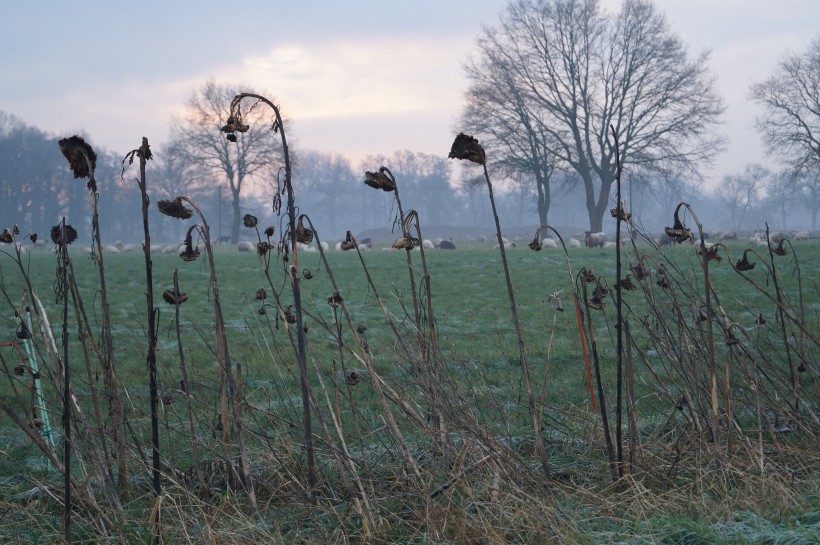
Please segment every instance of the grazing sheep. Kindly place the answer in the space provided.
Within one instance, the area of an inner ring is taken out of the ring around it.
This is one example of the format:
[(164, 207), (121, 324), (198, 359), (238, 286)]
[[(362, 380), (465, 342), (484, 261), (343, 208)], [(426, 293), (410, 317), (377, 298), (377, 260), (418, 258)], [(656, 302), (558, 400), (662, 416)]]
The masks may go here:
[(483, 235), (479, 235), (481, 236), (477, 237), (477, 241), (481, 242), (485, 242), (487, 241), (487, 237)]
[(784, 240), (790, 240), (792, 236), (788, 233), (784, 232), (774, 232), (769, 234), (769, 241), (772, 243), (779, 243)]
[(136, 251), (137, 249), (137, 245), (135, 244), (125, 244), (122, 248), (122, 252), (125, 253), (132, 253)]
[(309, 245), (298, 242), (297, 243), (297, 251), (308, 253), (315, 253), (318, 251), (316, 247), (310, 246)]
[(328, 243), (324, 241), (320, 241), (320, 243), (322, 250), (326, 252), (329, 251), (329, 245)]
[(732, 231), (727, 231), (720, 234), (720, 240), (737, 240), (738, 237), (736, 232)]
[(159, 245), (157, 244), (153, 244), (155, 245), (151, 245), (150, 249), (152, 253), (156, 253), (157, 254), (162, 253), (163, 248)]
[(809, 240), (810, 236), (809, 232), (807, 231), (803, 231), (796, 233), (793, 238), (793, 240)]
[(338, 251), (342, 251), (341, 244), (342, 246), (342, 241), (340, 241), (335, 244), (335, 249)]
[(435, 246), (433, 242), (428, 239), (424, 239), (422, 242), (422, 245), (425, 250), (431, 250), (435, 249)]
[(455, 250), (456, 248), (455, 244), (452, 241), (448, 240), (443, 240), (438, 244), (438, 248), (442, 250)]
[(541, 243), (543, 248), (556, 248), (558, 247), (557, 243), (553, 238), (547, 237), (543, 239), (542, 239)]
[(603, 248), (606, 241), (605, 238), (605, 233), (601, 232), (595, 233), (590, 232), (592, 231), (585, 231), (585, 241), (588, 248), (598, 247)]
[(83, 249), (84, 253), (87, 254), (91, 254), (92, 252), (92, 248), (89, 246), (85, 246)]
[(568, 246), (571, 248), (579, 248), (582, 246), (581, 243), (578, 239), (574, 238), (570, 238), (568, 242)]
[(657, 240), (657, 244), (660, 246), (669, 246), (673, 245), (674, 241), (674, 239), (670, 236), (664, 232), (660, 234), (659, 238)]
[[(504, 248), (507, 249), (511, 249), (516, 247), (516, 243), (508, 241), (504, 243)], [(495, 244), (492, 249), (500, 249), (500, 248), (499, 244)]]
[(250, 252), (254, 251), (254, 246), (251, 242), (247, 241), (240, 241), (237, 247), (239, 252)]
[(369, 243), (359, 243), (358, 246), (359, 251), (369, 251), (371, 248), (371, 244)]
[(113, 245), (107, 245), (103, 247), (104, 252), (108, 254), (121, 254), (120, 249)]

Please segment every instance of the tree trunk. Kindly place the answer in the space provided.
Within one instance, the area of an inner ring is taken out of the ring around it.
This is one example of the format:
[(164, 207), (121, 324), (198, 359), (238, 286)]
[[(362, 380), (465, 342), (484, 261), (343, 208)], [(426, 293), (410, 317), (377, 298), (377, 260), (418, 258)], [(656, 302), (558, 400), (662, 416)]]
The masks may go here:
[(235, 245), (238, 243), (241, 219), (240, 202), (239, 198), (240, 194), (238, 190), (231, 189), (232, 199), (232, 210), (233, 214), (231, 230), (231, 243)]
[(594, 233), (602, 232), (603, 228), (603, 219), (609, 205), (608, 198), (612, 183), (611, 181), (606, 182), (602, 182), (597, 201), (593, 198), (594, 188), (592, 186), (591, 175), (589, 181), (584, 176), (585, 181), (587, 196), (586, 202), (590, 227), (590, 231)]
[(551, 202), (551, 199), (549, 183), (550, 182), (549, 178), (545, 178), (537, 175), (536, 178), (537, 200), (537, 207), (540, 225), (548, 225), (548, 213)]

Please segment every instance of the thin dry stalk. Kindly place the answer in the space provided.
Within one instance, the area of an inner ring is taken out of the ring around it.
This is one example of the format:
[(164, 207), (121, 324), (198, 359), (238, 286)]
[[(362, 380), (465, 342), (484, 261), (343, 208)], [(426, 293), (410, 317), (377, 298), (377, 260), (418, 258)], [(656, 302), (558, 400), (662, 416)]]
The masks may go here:
[(306, 360), (305, 338), (299, 273), (295, 200), (292, 183), (292, 172), (287, 141), (282, 118), (279, 109), (268, 99), (260, 95), (251, 93), (240, 93), (231, 101), (230, 116), (222, 130), (226, 133), (229, 140), (236, 139), (235, 132), (246, 132), (249, 127), (242, 124), (241, 101), (246, 98), (254, 99), (267, 105), (273, 110), (276, 120), (273, 126), (274, 132), (279, 132), (282, 142), (285, 167), (285, 190), (287, 197), (288, 230), (292, 263), (289, 270), (289, 274), (294, 302), (297, 333), (297, 356), (300, 375), (303, 415), (303, 425), (307, 458), (308, 482), (312, 497), (317, 484), (310, 404), (311, 397)]
[(550, 471), (547, 453), (544, 443), (538, 411), (535, 405), (535, 400), (526, 353), (526, 349), (519, 321), (516, 302), (506, 255), (504, 240), (501, 229), (494, 197), (492, 183), (487, 168), (485, 152), (476, 139), (462, 133), (457, 136), (449, 155), (450, 158), (465, 159), (481, 164), (488, 190), (496, 231), (497, 240), (500, 252), (514, 329), (516, 334), (518, 349), (524, 384), (528, 397), (528, 406), (532, 422), (534, 439), (545, 477), (550, 477)]
[[(94, 246), (94, 256), (99, 278), (102, 327), (100, 335), (103, 372), (110, 405), (112, 433), (117, 452), (118, 486), (123, 497), (127, 498), (129, 494), (129, 487), (127, 465), (127, 451), (124, 430), (125, 415), (120, 394), (115, 362), (110, 311), (105, 278), (103, 249), (101, 241), (98, 207), (99, 196), (95, 175), (96, 154), (93, 158), (89, 154), (94, 154), (93, 149), (76, 136), (60, 141), (61, 149), (66, 157), (70, 153), (74, 153), (74, 162), (69, 158), (69, 162), (73, 169), (75, 177), (89, 177), (87, 186), (89, 190), (92, 214), (92, 242)], [(78, 164), (84, 163), (85, 170)]]

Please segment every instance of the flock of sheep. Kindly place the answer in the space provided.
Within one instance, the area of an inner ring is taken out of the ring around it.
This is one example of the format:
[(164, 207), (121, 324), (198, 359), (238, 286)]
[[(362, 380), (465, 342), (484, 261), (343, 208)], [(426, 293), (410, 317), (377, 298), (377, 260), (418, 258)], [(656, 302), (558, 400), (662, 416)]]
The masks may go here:
[[(607, 235), (603, 233), (584, 232), (586, 233), (570, 238), (566, 241), (567, 248), (614, 248), (616, 243), (607, 239)], [(814, 237), (809, 231), (778, 231), (769, 233), (769, 241), (775, 245), (784, 240), (808, 240)], [(452, 239), (439, 239), (434, 240), (424, 239), (421, 245), (425, 250), (456, 250), (456, 245)], [(141, 244), (124, 244), (118, 241), (115, 245), (104, 245), (103, 250), (106, 254), (132, 253), (142, 250)], [(152, 245), (151, 250), (153, 254), (179, 254), (185, 246), (180, 244), (170, 244), (168, 245)], [(741, 238), (733, 231), (706, 234), (706, 238), (716, 240), (737, 240)], [(766, 234), (756, 230), (747, 240), (757, 245), (766, 245)], [(237, 246), (239, 252), (255, 252), (255, 244), (248, 241), (240, 241)], [(517, 248), (523, 239), (519, 237), (512, 241), (505, 237), (501, 237), (505, 249)], [(359, 242), (358, 247), (361, 252), (371, 250), (373, 246), (371, 239), (365, 238)], [(541, 241), (543, 249), (560, 247), (555, 239), (548, 237)], [(663, 232), (655, 241), (660, 246), (672, 244), (673, 240)], [(310, 253), (319, 251), (316, 246), (298, 243), (300, 251)], [(322, 250), (329, 251), (331, 246), (326, 242), (321, 240)], [(25, 254), (28, 250), (27, 246), (17, 243), (20, 252)], [(490, 239), (480, 235), (475, 241), (487, 243)], [(335, 250), (341, 251), (342, 241), (335, 244)], [(85, 253), (91, 253), (91, 247), (84, 247)], [(398, 251), (388, 246), (384, 251)], [(36, 245), (46, 245), (45, 241), (38, 241)], [(500, 249), (497, 242), (492, 249)], [(7, 244), (0, 244), (0, 249)]]

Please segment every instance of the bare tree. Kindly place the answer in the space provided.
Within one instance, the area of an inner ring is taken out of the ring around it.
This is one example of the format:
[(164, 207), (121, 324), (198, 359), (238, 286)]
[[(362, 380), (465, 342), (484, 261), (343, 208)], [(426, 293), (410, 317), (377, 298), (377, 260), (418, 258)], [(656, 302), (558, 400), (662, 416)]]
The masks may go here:
[(706, 68), (707, 52), (690, 61), (685, 45), (671, 32), (665, 19), (647, 0), (625, 0), (619, 13), (612, 15), (603, 11), (598, 0), (520, 0), (512, 2), (496, 27), (485, 29), (478, 41), (479, 57), (466, 68), (471, 84), (464, 120), (474, 128), (487, 130), (476, 134), (492, 143), (504, 138), (512, 139), (507, 145), (517, 147), (521, 156), (543, 162), (553, 155), (578, 173), (583, 183), (591, 230), (601, 231), (604, 214), (610, 206), (609, 195), (616, 176), (615, 150), (610, 141), (610, 127), (614, 128), (620, 147), (622, 165), (637, 165), (647, 169), (660, 164), (675, 164), (694, 172), (722, 148), (722, 139), (712, 132), (724, 107)]
[(226, 182), (231, 194), (233, 215), (231, 233), (231, 243), (237, 243), (239, 235), (242, 213), (240, 209), (240, 196), (247, 182), (270, 172), (270, 163), (281, 157), (281, 146), (270, 127), (274, 121), (268, 108), (252, 109), (245, 118), (251, 127), (249, 131), (236, 134), (236, 143), (227, 142), (221, 129), (230, 114), (230, 102), (239, 91), (248, 87), (243, 85), (231, 87), (209, 80), (189, 97), (184, 114), (173, 122), (171, 140), (191, 164), (196, 165), (201, 177), (215, 177)]
[(462, 121), (464, 130), (481, 135), (485, 150), (497, 159), (490, 170), (511, 179), (532, 181), (537, 199), (537, 207), (540, 224), (546, 225), (551, 201), (550, 181), (559, 157), (551, 150), (558, 145), (545, 124), (549, 122), (533, 102), (528, 100), (516, 77), (515, 68), (510, 62), (502, 45), (485, 36), (479, 39), (480, 60), (474, 60), (466, 66), (465, 71), (472, 82), (467, 94), (467, 104)]
[(804, 197), (803, 204), (809, 211), (811, 215), (811, 230), (817, 230), (817, 218), (820, 211), (820, 164), (817, 167), (806, 170), (800, 177), (800, 191)]
[(780, 172), (772, 175), (766, 189), (766, 195), (764, 201), (766, 207), (771, 209), (778, 214), (781, 228), (787, 230), (789, 214), (802, 200), (801, 189), (801, 185), (794, 175), (788, 172)]
[(747, 220), (758, 203), (761, 194), (771, 174), (767, 169), (757, 164), (751, 164), (746, 166), (743, 173), (734, 175), (727, 175), (723, 177), (720, 185), (717, 190), (717, 195), (728, 211), (732, 222), (732, 227), (736, 230), (747, 226)]
[(781, 60), (772, 76), (764, 82), (751, 84), (750, 95), (752, 99), (763, 106), (764, 114), (756, 120), (756, 126), (762, 137), (768, 153), (777, 156), (790, 168), (796, 172), (809, 168), (817, 168), (820, 164), (820, 37), (817, 37), (803, 54), (787, 55)]

